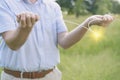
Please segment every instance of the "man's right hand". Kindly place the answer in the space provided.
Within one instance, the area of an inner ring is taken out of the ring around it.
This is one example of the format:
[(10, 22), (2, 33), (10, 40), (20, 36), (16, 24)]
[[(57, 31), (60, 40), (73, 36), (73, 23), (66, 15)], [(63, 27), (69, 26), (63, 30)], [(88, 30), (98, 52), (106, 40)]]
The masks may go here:
[(29, 12), (25, 12), (17, 15), (17, 20), (18, 22), (20, 27), (23, 28), (28, 28), (32, 29), (32, 28), (37, 21), (39, 20), (39, 16), (36, 14)]
[(2, 35), (6, 43), (9, 47), (10, 48), (13, 50), (16, 50), (20, 48), (26, 41), (30, 33), (30, 32), (32, 29), (35, 23), (39, 20), (39, 16), (35, 14), (27, 12), (28, 13), (22, 13), (18, 15), (17, 16), (17, 20), (19, 24), (17, 29), (13, 30), (5, 31), (7, 32), (2, 33)]

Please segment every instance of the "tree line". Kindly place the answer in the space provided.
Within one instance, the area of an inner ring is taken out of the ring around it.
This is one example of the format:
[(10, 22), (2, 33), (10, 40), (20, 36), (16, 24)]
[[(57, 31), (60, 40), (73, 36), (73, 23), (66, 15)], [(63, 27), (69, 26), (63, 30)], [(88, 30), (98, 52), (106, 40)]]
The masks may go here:
[(61, 6), (63, 11), (67, 11), (68, 14), (75, 14), (78, 18), (79, 15), (92, 14), (102, 14), (111, 13), (120, 14), (120, 3), (118, 1), (114, 0), (57, 0), (57, 3)]

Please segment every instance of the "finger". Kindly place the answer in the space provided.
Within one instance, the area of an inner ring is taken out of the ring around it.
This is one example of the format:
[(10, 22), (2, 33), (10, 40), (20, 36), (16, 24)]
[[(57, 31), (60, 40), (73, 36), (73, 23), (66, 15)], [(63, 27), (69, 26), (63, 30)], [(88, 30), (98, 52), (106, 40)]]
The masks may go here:
[(20, 21), (20, 15), (17, 15), (16, 17), (17, 19), (18, 24)]
[(32, 19), (31, 14), (26, 14), (26, 24), (28, 27), (32, 27), (32, 23), (31, 19), (31, 17)]
[(112, 21), (114, 20), (113, 16), (109, 16), (109, 20)]
[(25, 28), (26, 26), (26, 22), (25, 13), (22, 13), (20, 16), (20, 21), (21, 27)]
[(104, 21), (113, 21), (113, 17), (110, 15), (104, 15)]
[(35, 21), (38, 21), (40, 18), (36, 13), (35, 17)]
[(34, 26), (35, 21), (36, 23), (36, 18), (34, 14), (31, 14), (31, 21)]

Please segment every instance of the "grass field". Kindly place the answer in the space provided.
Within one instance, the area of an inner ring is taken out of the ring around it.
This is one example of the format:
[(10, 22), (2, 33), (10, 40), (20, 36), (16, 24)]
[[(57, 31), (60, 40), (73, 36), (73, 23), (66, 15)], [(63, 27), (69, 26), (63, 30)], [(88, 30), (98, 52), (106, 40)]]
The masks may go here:
[[(61, 62), (58, 66), (61, 71), (62, 71), (63, 75), (63, 80), (120, 80), (120, 44), (120, 16), (115, 16), (116, 18), (115, 20), (108, 28), (104, 29), (104, 33), (102, 38), (99, 38), (101, 39), (97, 41), (91, 37), (91, 33), (92, 34), (89, 30), (86, 34), (82, 40), (75, 45), (69, 49), (68, 50), (64, 50), (60, 48), (61, 56)], [(65, 21), (66, 20), (69, 20), (77, 23), (81, 23), (87, 16), (81, 16), (78, 18), (73, 17), (75, 16), (64, 16)], [(76, 25), (68, 23), (66, 23), (68, 27), (69, 31), (70, 31), (77, 26)], [(102, 28), (98, 28), (98, 30), (100, 29)]]

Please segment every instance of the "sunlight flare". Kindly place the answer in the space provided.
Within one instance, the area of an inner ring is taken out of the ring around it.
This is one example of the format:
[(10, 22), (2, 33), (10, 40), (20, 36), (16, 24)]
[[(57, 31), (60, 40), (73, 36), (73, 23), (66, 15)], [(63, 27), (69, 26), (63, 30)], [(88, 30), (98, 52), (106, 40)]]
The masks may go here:
[(91, 33), (92, 31), (91, 35), (93, 39), (97, 41), (101, 40), (104, 36), (104, 29), (100, 28), (101, 29), (94, 29), (92, 30), (91, 28)]

